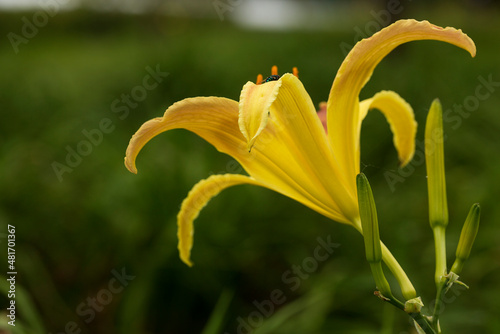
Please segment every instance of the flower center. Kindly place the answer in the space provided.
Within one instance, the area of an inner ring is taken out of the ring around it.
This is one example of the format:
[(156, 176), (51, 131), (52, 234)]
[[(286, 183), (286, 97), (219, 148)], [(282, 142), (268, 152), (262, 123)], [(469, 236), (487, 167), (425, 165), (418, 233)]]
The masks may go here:
[[(277, 80), (282, 76), (278, 75), (278, 69), (276, 65), (273, 65), (271, 71), (271, 75), (269, 76), (264, 80), (262, 74), (258, 74), (256, 82), (257, 85)], [(293, 67), (292, 71), (293, 75), (297, 77), (298, 79), (298, 71), (297, 67)]]

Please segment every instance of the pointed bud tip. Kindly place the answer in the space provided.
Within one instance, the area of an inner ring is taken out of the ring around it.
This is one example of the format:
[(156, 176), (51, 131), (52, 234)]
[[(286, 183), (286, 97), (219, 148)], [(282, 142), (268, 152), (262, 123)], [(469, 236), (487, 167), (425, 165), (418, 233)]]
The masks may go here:
[(359, 188), (359, 184), (360, 185), (364, 182), (368, 182), (367, 178), (365, 174), (361, 172), (362, 173), (357, 174), (356, 178), (356, 182)]

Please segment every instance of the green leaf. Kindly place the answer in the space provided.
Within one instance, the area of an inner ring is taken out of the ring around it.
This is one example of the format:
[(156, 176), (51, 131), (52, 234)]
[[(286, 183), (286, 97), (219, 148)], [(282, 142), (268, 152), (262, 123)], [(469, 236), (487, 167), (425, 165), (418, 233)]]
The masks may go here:
[(225, 315), (228, 309), (233, 296), (233, 292), (228, 290), (224, 290), (221, 295), (212, 313), (208, 322), (203, 330), (201, 334), (217, 334), (222, 332), (224, 320)]

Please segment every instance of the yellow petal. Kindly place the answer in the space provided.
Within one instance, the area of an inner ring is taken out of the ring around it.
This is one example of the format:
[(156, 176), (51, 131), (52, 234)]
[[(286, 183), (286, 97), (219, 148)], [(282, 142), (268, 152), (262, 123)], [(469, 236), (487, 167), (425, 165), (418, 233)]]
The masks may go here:
[[(393, 133), (393, 139), (394, 145), (397, 151), (401, 167), (405, 166), (412, 159), (415, 149), (415, 139), (417, 128), (417, 124), (415, 120), (413, 110), (409, 104), (396, 93), (391, 91), (381, 91), (369, 99), (365, 100), (360, 103), (359, 111), (360, 115), (358, 124), (357, 149), (359, 152), (359, 141), (361, 125), (362, 121), (370, 109), (378, 109), (383, 113), (387, 120)], [(359, 153), (357, 164), (359, 167)]]
[(246, 83), (241, 91), (239, 107), (239, 129), (247, 140), (247, 145), (249, 152), (257, 137), (266, 126), (269, 116), (270, 107), (277, 97), (278, 91), (282, 81), (278, 80), (279, 81), (272, 81), (262, 84), (255, 84), (251, 82)]
[(233, 155), (235, 151), (246, 145), (245, 139), (242, 135), (238, 128), (238, 102), (229, 99), (213, 97), (198, 97), (196, 98), (190, 98), (177, 102), (167, 109), (163, 117), (155, 118), (144, 123), (131, 139), (126, 152), (125, 163), (126, 167), (133, 173), (137, 173), (135, 162), (137, 156), (144, 145), (150, 140), (160, 133), (173, 129), (186, 129), (195, 133), (210, 143), (220, 151), (229, 155)]
[[(281, 81), (276, 97), (270, 108), (267, 124), (260, 133), (249, 155), (254, 160), (242, 164), (248, 173), (257, 180), (261, 180), (272, 185), (273, 189), (306, 205), (318, 212), (337, 221), (345, 223), (353, 223), (358, 215), (356, 193), (346, 191), (346, 181), (338, 174), (337, 165), (327, 140), (325, 132), (310, 98), (299, 79), (291, 74), (285, 74), (277, 81)], [(245, 103), (263, 104), (259, 99), (259, 95), (255, 95)], [(261, 99), (265, 99), (267, 95), (263, 94)]]
[[(225, 153), (236, 159), (250, 176), (266, 187), (287, 196), (336, 221), (349, 224), (356, 224), (358, 216), (355, 193), (346, 191), (345, 181), (338, 175), (335, 161), (323, 129), (311, 100), (300, 81), (291, 74), (285, 74), (280, 78), (281, 86), (275, 100), (270, 107), (267, 124), (256, 138), (251, 152), (248, 151), (248, 142), (241, 132), (239, 126), (239, 107), (238, 102), (223, 98), (207, 97), (190, 98), (176, 103), (167, 109), (163, 117), (153, 119), (143, 124), (130, 141), (124, 163), (130, 171), (136, 173), (135, 160), (142, 147), (155, 136), (164, 131), (181, 128), (194, 132), (217, 148), (221, 152)], [(262, 103), (254, 95), (251, 103)]]
[(261, 185), (250, 177), (236, 174), (225, 174), (223, 175), (213, 175), (206, 179), (201, 181), (195, 185), (181, 205), (181, 209), (177, 216), (178, 232), (178, 246), (181, 260), (188, 265), (192, 266), (190, 255), (193, 244), (193, 236), (194, 232), (193, 221), (198, 217), (199, 213), (206, 204), (223, 190), (234, 185), (245, 184)]
[(361, 41), (355, 45), (342, 64), (335, 79), (330, 92), (327, 109), (328, 127), (328, 136), (343, 173), (350, 179), (354, 180), (359, 171), (359, 164), (357, 164), (359, 152), (355, 150), (357, 141), (357, 125), (359, 121), (359, 93), (371, 76), (377, 64), (392, 50), (403, 43), (416, 40), (436, 40), (446, 42), (457, 46), (469, 51), (471, 55), (475, 56), (476, 49), (472, 40), (460, 30), (452, 28), (443, 28), (433, 25), (426, 21), (420, 22), (413, 20), (400, 20), (370, 37)]

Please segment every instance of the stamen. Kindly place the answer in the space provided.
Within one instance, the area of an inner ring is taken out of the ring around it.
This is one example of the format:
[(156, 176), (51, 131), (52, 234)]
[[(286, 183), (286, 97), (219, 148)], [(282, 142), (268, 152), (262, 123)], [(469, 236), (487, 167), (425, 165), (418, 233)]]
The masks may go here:
[(278, 69), (276, 65), (274, 65), (273, 67), (272, 65), (271, 74), (272, 75), (278, 75)]
[(263, 78), (262, 74), (258, 74), (256, 81), (256, 83), (257, 85), (262, 83), (263, 79)]
[(299, 76), (298, 75), (299, 71), (298, 71), (297, 67), (293, 67), (293, 75), (298, 78)]

